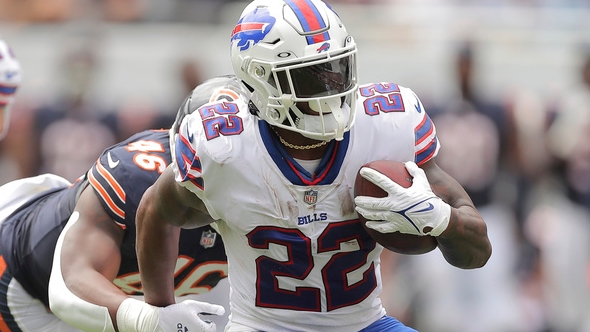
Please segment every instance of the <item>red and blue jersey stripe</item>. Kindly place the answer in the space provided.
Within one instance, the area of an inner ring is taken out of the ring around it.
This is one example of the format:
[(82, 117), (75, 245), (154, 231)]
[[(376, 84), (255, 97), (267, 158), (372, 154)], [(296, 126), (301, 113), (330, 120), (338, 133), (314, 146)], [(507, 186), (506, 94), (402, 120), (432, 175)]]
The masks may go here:
[(196, 151), (192, 148), (188, 139), (181, 134), (177, 136), (176, 142), (175, 161), (182, 178), (182, 182), (189, 181), (202, 190), (204, 189), (204, 182), (202, 178), (198, 176), (201, 172), (201, 165), (200, 160), (196, 154)]
[(300, 165), (289, 155), (278, 141), (272, 137), (270, 126), (265, 121), (259, 121), (259, 129), (265, 146), (269, 154), (284, 176), (294, 185), (304, 186), (321, 185), (327, 185), (332, 184), (340, 172), (347, 152), (350, 139), (350, 132), (345, 132), (343, 141), (332, 141), (325, 155), (320, 162), (316, 170), (317, 174), (311, 174)]
[[(431, 159), (435, 153), (437, 149), (438, 143), (435, 132), (435, 128), (433, 123), (429, 116), (425, 114), (421, 122), (415, 129), (415, 146), (425, 145), (421, 149), (416, 152), (415, 160), (416, 164), (420, 165)], [(427, 143), (424, 145), (425, 142), (429, 142)]]

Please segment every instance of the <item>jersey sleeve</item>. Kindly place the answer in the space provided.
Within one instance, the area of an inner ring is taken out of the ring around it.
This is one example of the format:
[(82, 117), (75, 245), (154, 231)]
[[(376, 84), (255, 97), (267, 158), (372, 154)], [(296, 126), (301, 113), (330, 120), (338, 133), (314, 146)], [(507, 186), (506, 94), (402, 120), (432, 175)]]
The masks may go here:
[(168, 133), (163, 131), (146, 131), (135, 135), (127, 140), (105, 150), (92, 167), (88, 173), (88, 181), (95, 191), (105, 210), (121, 227), (134, 226), (136, 209), (142, 196), (148, 187), (152, 185), (170, 162), (170, 155), (168, 147)]
[(204, 188), (204, 184), (202, 176), (202, 166), (201, 161), (196, 151), (199, 145), (199, 136), (200, 132), (194, 124), (196, 114), (194, 113), (183, 119), (174, 138), (172, 146), (172, 166), (176, 181), (200, 197)]
[(216, 190), (221, 190), (219, 185), (212, 185), (219, 182), (219, 175), (225, 164), (234, 162), (238, 159), (243, 160), (241, 153), (243, 146), (252, 143), (246, 137), (251, 137), (257, 122), (249, 112), (246, 98), (239, 98), (232, 101), (228, 100), (218, 100), (205, 104), (195, 111), (185, 116), (178, 127), (177, 132), (171, 140), (172, 168), (177, 183), (190, 191), (203, 201), (211, 217), (218, 220), (218, 214), (210, 205), (208, 199)]
[(90, 184), (95, 191), (108, 214), (115, 220), (120, 227), (125, 228), (126, 210), (125, 204), (126, 202), (126, 192), (119, 180), (121, 178), (120, 169), (114, 168), (108, 165), (109, 157), (111, 162), (116, 163), (115, 159), (120, 162), (110, 150), (99, 157), (88, 173), (88, 179)]
[(418, 96), (410, 89), (406, 88), (401, 88), (406, 90), (404, 98), (406, 110), (412, 113), (412, 123), (414, 127), (414, 160), (416, 164), (421, 165), (435, 157), (438, 153), (440, 148), (440, 144), (436, 134), (436, 129), (433, 122), (426, 112)]
[(175, 136), (171, 146), (174, 172), (176, 181), (194, 193), (202, 199), (205, 191), (206, 183), (205, 179), (209, 176), (213, 176), (222, 165), (232, 159), (237, 157), (236, 151), (240, 151), (242, 144), (248, 144), (241, 141), (246, 127), (251, 128), (253, 122), (246, 103), (243, 99), (237, 99), (233, 101), (224, 100), (207, 103), (196, 111), (184, 117), (178, 128), (178, 132)]

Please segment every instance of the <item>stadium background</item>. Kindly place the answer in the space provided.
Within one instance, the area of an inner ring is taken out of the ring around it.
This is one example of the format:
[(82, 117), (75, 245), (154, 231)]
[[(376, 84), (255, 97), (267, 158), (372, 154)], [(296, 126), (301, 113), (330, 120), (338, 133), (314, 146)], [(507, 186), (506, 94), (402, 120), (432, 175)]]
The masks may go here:
[[(590, 103), (581, 103), (579, 108), (564, 107), (564, 100), (574, 93), (590, 100), (590, 86), (582, 84), (581, 69), (590, 56), (590, 0), (342, 0), (330, 2), (357, 41), (360, 83), (390, 81), (412, 88), (422, 100), (427, 110), (443, 110), (454, 103), (459, 95), (455, 62), (467, 43), (474, 56), (473, 87), (485, 102), (499, 105), (510, 120), (505, 123), (508, 133), (494, 178), (492, 199), (477, 206), (487, 213), (494, 253), (487, 266), (477, 271), (462, 271), (448, 267), (438, 252), (418, 257), (393, 256), (384, 258), (385, 303), (390, 313), (423, 331), (497, 331), (549, 332), (590, 331), (590, 179)], [(127, 114), (137, 123), (144, 114), (173, 116), (188, 91), (182, 76), (186, 63), (195, 64), (192, 82), (232, 72), (228, 54), (230, 33), (246, 1), (187, 0), (28, 0), (0, 0), (0, 34), (11, 44), (24, 69), (24, 80), (18, 92), (10, 134), (0, 145), (0, 183), (50, 170), (74, 180), (80, 170), (69, 173), (58, 163), (43, 169), (45, 154), (33, 151), (49, 142), (35, 137), (34, 117), (47, 105), (59, 103), (64, 91), (80, 89), (85, 101), (92, 105), (85, 119)], [(102, 149), (115, 140), (94, 138), (95, 147), (81, 163), (81, 169), (87, 169)], [(60, 159), (76, 159), (87, 148), (79, 141), (70, 139), (76, 143)], [(443, 140), (443, 150), (460, 149), (470, 136), (462, 140)], [(583, 168), (572, 176), (564, 171), (576, 155)], [(93, 68), (76, 67), (76, 54), (92, 58)], [(561, 114), (569, 114), (564, 121), (553, 121)], [(479, 157), (469, 154), (462, 162)], [(478, 149), (487, 150), (485, 142)]]

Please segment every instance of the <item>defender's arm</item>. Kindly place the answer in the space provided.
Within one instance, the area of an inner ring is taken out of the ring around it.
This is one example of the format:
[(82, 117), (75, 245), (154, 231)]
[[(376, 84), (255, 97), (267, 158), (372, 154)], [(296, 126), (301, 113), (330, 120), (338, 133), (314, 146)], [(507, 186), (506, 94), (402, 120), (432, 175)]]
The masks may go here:
[(58, 240), (55, 251), (55, 257), (49, 284), (49, 297), (51, 310), (57, 316), (71, 325), (84, 329), (91, 327), (103, 327), (116, 326), (116, 314), (119, 304), (129, 297), (112, 283), (118, 272), (121, 260), (119, 248), (122, 240), (124, 231), (116, 224), (103, 208), (98, 198), (91, 187), (87, 187), (80, 196), (73, 214)]

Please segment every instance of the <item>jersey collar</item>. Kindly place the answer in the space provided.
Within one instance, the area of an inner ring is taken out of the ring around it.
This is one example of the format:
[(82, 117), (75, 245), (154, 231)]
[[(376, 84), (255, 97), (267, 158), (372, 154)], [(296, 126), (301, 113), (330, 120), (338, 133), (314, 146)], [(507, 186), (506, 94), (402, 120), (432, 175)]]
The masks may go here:
[(350, 133), (346, 132), (342, 141), (332, 140), (329, 144), (327, 151), (317, 168), (315, 174), (311, 174), (307, 171), (292, 158), (278, 141), (272, 133), (270, 126), (266, 121), (258, 121), (260, 133), (265, 146), (269, 154), (282, 173), (292, 184), (306, 186), (331, 184), (339, 173), (349, 144)]

